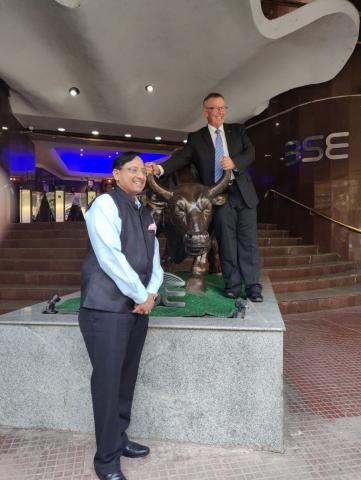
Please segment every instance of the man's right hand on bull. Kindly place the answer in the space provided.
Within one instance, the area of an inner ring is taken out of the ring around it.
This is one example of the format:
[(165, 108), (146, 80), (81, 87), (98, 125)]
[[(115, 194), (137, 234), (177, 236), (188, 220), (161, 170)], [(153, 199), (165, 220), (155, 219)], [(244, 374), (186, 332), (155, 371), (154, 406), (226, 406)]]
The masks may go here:
[(163, 173), (162, 170), (159, 165), (154, 162), (150, 162), (145, 164), (145, 167), (148, 172), (158, 177)]

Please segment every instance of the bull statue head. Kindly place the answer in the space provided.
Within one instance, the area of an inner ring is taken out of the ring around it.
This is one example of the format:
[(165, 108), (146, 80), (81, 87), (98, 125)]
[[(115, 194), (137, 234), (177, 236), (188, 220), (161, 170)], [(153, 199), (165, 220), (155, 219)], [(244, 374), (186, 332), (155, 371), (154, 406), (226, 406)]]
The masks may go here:
[[(225, 196), (222, 194), (229, 184), (231, 176), (231, 170), (227, 170), (218, 183), (211, 187), (196, 183), (186, 183), (175, 186), (172, 191), (162, 186), (157, 182), (152, 174), (149, 174), (147, 178), (148, 184), (154, 193), (163, 199), (165, 204), (163, 221), (167, 224), (167, 230), (169, 235), (177, 237), (183, 245), (186, 255), (196, 257), (192, 271), (192, 278), (197, 277), (198, 279), (204, 275), (204, 266), (206, 262), (206, 256), (210, 248), (210, 238), (208, 230), (212, 217), (213, 209), (213, 205), (222, 205), (225, 201)], [(201, 288), (199, 281), (195, 282), (187, 282), (187, 288), (192, 289), (197, 291), (206, 289), (203, 279)], [(195, 285), (197, 283), (197, 288), (188, 288), (190, 284)], [(154, 213), (157, 214), (156, 207)]]

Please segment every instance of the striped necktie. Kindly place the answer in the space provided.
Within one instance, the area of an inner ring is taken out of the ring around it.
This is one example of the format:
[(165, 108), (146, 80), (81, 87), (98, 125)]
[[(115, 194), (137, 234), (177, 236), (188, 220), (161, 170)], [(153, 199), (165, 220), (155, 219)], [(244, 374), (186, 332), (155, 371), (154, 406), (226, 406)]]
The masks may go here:
[(222, 177), (223, 173), (223, 169), (220, 162), (222, 158), (224, 155), (223, 143), (220, 129), (216, 129), (215, 131), (216, 135), (215, 146), (215, 182), (216, 182)]

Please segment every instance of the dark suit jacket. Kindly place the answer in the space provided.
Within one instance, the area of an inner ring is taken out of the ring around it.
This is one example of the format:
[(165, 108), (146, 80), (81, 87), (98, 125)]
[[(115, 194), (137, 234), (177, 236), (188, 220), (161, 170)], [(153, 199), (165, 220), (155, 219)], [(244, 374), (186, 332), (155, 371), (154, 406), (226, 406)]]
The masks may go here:
[[(209, 132), (208, 125), (195, 132), (189, 134), (187, 143), (184, 148), (174, 154), (165, 162), (161, 165), (164, 169), (164, 174), (168, 175), (181, 168), (192, 163), (197, 170), (201, 183), (205, 185), (214, 185), (214, 167), (215, 151), (211, 136)], [(253, 163), (255, 157), (254, 148), (249, 139), (243, 126), (239, 124), (224, 124), (224, 130), (228, 145), (229, 155), (235, 163), (238, 172), (235, 172), (235, 179), (244, 201), (249, 208), (255, 207), (258, 203), (258, 198), (251, 178), (246, 168)]]

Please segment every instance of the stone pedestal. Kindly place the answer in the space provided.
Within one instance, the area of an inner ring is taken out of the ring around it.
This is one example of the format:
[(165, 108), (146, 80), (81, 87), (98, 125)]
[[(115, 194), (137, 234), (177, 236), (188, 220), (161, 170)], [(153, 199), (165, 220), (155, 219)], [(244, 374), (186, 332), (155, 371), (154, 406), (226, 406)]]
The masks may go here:
[[(251, 304), (244, 319), (212, 318), (152, 318), (143, 354), (136, 391), (129, 434), (135, 437), (220, 444), (231, 444), (275, 451), (283, 451), (282, 351), (284, 326), (269, 282), (264, 278), (265, 303)], [(18, 427), (37, 427), (85, 432), (93, 432), (93, 424), (89, 383), (91, 369), (75, 315), (41, 315), (42, 304), (0, 316), (0, 361), (3, 369), (0, 378), (0, 424)]]

